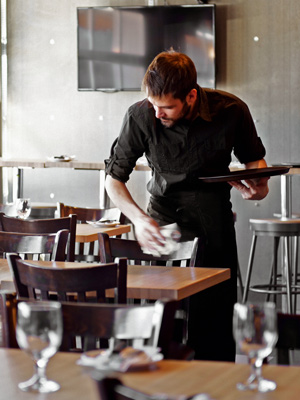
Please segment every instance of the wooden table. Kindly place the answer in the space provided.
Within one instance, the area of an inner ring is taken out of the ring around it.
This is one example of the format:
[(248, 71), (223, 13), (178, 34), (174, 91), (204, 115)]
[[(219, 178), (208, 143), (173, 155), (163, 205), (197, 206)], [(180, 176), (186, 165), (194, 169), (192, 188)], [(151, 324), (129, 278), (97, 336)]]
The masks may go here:
[(131, 228), (131, 225), (118, 225), (114, 227), (107, 227), (103, 228), (92, 226), (94, 225), (86, 224), (77, 224), (76, 229), (76, 242), (85, 243), (93, 242), (98, 240), (98, 233), (106, 233), (110, 236), (115, 236), (130, 232)]
[[(230, 269), (179, 267), (168, 267), (148, 266), (128, 265), (127, 288), (127, 298), (148, 299), (156, 300), (162, 298), (166, 298), (178, 300), (185, 298), (215, 285), (230, 278)], [(91, 263), (54, 262), (46, 261), (29, 261), (33, 264), (44, 266), (51, 266), (58, 268), (91, 267)], [(11, 287), (12, 277), (6, 259), (0, 259), (0, 281), (3, 286)]]
[[(245, 380), (249, 374), (249, 366), (245, 364), (239, 364), (220, 362), (188, 361), (178, 361), (166, 360), (158, 363), (158, 368), (152, 371), (134, 372), (116, 375), (125, 384), (133, 388), (150, 394), (159, 393), (166, 393), (170, 395), (192, 395), (196, 393), (207, 393), (215, 400), (299, 400), (300, 386), (300, 367), (263, 365), (263, 376), (276, 381), (277, 389), (273, 392), (263, 394), (252, 391), (241, 392), (236, 389), (236, 383)], [(80, 355), (73, 353), (58, 353), (50, 360), (47, 370), (47, 377), (60, 383), (61, 389), (53, 394), (33, 394), (20, 391), (17, 386), (19, 382), (29, 378), (33, 372), (32, 361), (25, 353), (17, 349), (0, 349), (0, 375), (1, 399), (10, 400), (45, 400), (49, 399), (62, 400), (99, 400), (96, 384), (76, 363)]]

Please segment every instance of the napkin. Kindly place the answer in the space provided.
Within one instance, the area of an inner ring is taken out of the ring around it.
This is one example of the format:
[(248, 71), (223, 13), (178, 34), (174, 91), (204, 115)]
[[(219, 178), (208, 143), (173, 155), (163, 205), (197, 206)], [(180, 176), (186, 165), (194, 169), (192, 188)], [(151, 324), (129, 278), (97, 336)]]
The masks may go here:
[(143, 247), (142, 249), (145, 254), (151, 254), (155, 256), (168, 255), (179, 249), (180, 245), (179, 242), (181, 235), (180, 230), (177, 224), (173, 223), (168, 225), (162, 226), (160, 229), (161, 234), (164, 236), (165, 240), (160, 244), (152, 242), (151, 245), (151, 249)]
[(94, 355), (90, 356), (89, 353), (83, 354), (80, 358), (77, 363), (82, 366), (91, 367), (101, 371), (106, 370), (111, 370), (116, 371), (125, 372), (129, 370), (134, 369), (144, 368), (150, 366), (154, 363), (163, 359), (163, 356), (160, 352), (159, 354), (160, 348), (148, 346), (142, 346), (140, 349), (129, 347), (124, 348), (123, 350), (116, 354), (110, 350), (101, 350), (95, 357)]

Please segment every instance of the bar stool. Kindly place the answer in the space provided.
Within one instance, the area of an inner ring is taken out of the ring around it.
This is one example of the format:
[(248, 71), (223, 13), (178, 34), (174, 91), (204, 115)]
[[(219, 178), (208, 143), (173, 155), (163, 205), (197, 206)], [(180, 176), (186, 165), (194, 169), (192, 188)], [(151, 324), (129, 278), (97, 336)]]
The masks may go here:
[[(287, 299), (287, 309), (288, 313), (292, 313), (292, 294), (295, 295), (294, 302), (294, 311), (296, 311), (296, 298), (300, 291), (300, 286), (297, 286), (297, 265), (298, 241), (300, 234), (300, 219), (249, 219), (250, 228), (253, 232), (252, 240), (249, 258), (243, 298), (243, 304), (247, 301), (249, 290), (255, 292), (263, 293), (267, 294), (269, 299), (270, 295), (274, 295), (274, 301), (276, 295), (286, 295)], [(250, 285), (251, 276), (252, 272), (255, 250), (258, 236), (266, 236), (273, 237), (273, 256), (270, 280), (268, 284)], [(280, 239), (283, 239), (284, 263), (282, 270), (281, 282), (279, 281), (280, 277), (277, 272), (278, 256), (278, 250)], [(292, 262), (290, 253), (289, 238), (294, 238)]]

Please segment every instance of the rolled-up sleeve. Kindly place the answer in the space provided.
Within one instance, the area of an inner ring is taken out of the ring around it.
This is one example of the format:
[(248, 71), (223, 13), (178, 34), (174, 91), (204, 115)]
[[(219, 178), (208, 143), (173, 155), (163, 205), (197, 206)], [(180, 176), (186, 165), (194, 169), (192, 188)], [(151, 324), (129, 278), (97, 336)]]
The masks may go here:
[(136, 164), (137, 159), (143, 155), (145, 151), (145, 139), (144, 130), (135, 116), (134, 107), (130, 107), (125, 116), (122, 125), (119, 137), (114, 142), (111, 149), (111, 154), (109, 158), (105, 160), (105, 169), (106, 173), (115, 179), (125, 183), (129, 180), (130, 175)]
[(256, 128), (250, 112), (247, 105), (244, 102), (240, 101), (241, 106), (240, 111), (238, 127), (234, 147), (234, 153), (241, 163), (246, 164), (246, 163), (259, 160), (265, 157), (266, 151), (264, 146), (260, 138), (257, 134)]

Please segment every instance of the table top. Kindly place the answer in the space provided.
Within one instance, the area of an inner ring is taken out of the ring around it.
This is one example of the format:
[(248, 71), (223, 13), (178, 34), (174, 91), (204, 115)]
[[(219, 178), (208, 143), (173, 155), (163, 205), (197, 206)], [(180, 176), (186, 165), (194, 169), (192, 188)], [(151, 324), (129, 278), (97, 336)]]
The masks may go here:
[(275, 380), (278, 386), (274, 392), (263, 394), (255, 392), (241, 392), (236, 389), (236, 383), (245, 381), (249, 377), (250, 367), (246, 364), (238, 364), (222, 362), (188, 361), (176, 361), (166, 360), (159, 363), (159, 369), (150, 372), (125, 374), (120, 378), (126, 385), (150, 394), (159, 393), (166, 393), (170, 395), (181, 395), (179, 394), (192, 395), (198, 393), (208, 393), (215, 400), (261, 400), (265, 399), (280, 400), (286, 399), (291, 400), (299, 399), (300, 379), (299, 380), (300, 367), (293, 367), (269, 365), (263, 365), (263, 376), (268, 379)]
[[(82, 161), (76, 160), (65, 162), (67, 161), (59, 161), (53, 162), (46, 159), (37, 159), (15, 158), (11, 159), (3, 157), (0, 157), (0, 167), (32, 168), (67, 168), (93, 170), (98, 170), (100, 171), (105, 169), (105, 165), (104, 162), (94, 161)], [(150, 171), (148, 164), (136, 162), (135, 170), (140, 171)], [(300, 167), (292, 167), (286, 175), (300, 175)], [(231, 167), (230, 170), (236, 170), (240, 169), (240, 167)]]
[(140, 266), (136, 265), (129, 265), (128, 270), (127, 285), (128, 289), (127, 298), (142, 298), (154, 300), (164, 298), (179, 300), (186, 298), (196, 293), (204, 290), (230, 278), (230, 269), (179, 267)]
[[(150, 394), (159, 393), (165, 393), (169, 395), (192, 395), (198, 393), (207, 393), (215, 400), (298, 400), (300, 389), (300, 366), (289, 366), (263, 365), (263, 376), (276, 381), (278, 387), (274, 392), (262, 394), (254, 391), (239, 392), (236, 388), (236, 383), (245, 380), (249, 374), (250, 365), (220, 362), (163, 360), (157, 363), (157, 369), (151, 371), (135, 372), (120, 374), (115, 374), (125, 384), (133, 388)], [(45, 400), (49, 399), (62, 400), (99, 400), (95, 383), (76, 362), (81, 355), (73, 353), (67, 353), (59, 352), (51, 359), (47, 368), (47, 377), (60, 383), (61, 389), (54, 394), (33, 394), (20, 391), (17, 386), (19, 382), (28, 379), (33, 371), (32, 362), (26, 354), (18, 349), (0, 349), (0, 362), (2, 366), (0, 376), (1, 398), (6, 399), (31, 400)]]
[[(130, 298), (156, 300), (162, 298), (166, 298), (180, 300), (213, 286), (230, 278), (230, 269), (181, 267), (166, 267), (150, 266), (128, 265), (127, 288), (127, 297)], [(89, 268), (93, 264), (81, 262), (80, 263), (64, 262), (37, 261), (30, 261), (30, 263), (48, 267), (52, 266), (56, 268), (71, 268), (78, 267)], [(6, 259), (0, 259), (0, 281), (5, 286), (11, 286), (12, 278), (7, 261)]]
[(106, 233), (110, 236), (115, 236), (130, 232), (131, 228), (131, 225), (119, 225), (112, 227), (107, 227), (103, 228), (92, 226), (94, 225), (86, 224), (77, 224), (76, 227), (76, 242), (85, 243), (96, 241), (98, 240), (98, 233)]
[[(46, 159), (35, 159), (15, 158), (11, 159), (0, 157), (0, 167), (30, 168), (67, 168), (93, 170), (105, 170), (105, 163), (97, 161), (81, 161), (77, 160), (69, 161), (57, 161), (53, 162)], [(145, 171), (149, 171), (150, 169), (147, 165), (137, 162), (135, 170)]]

